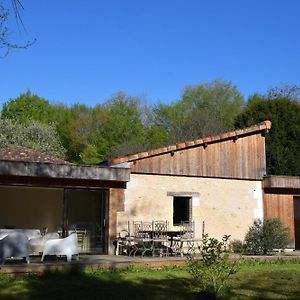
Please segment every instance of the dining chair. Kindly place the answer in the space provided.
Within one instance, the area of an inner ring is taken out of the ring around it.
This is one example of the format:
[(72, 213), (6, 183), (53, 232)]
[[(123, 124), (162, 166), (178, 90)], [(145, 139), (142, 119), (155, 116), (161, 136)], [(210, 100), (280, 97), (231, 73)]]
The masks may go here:
[(153, 246), (153, 254), (157, 253), (160, 257), (161, 256), (165, 254), (167, 257), (169, 254), (168, 235), (168, 221), (153, 221), (153, 235), (152, 240), (153, 238), (153, 243), (152, 248)]
[(131, 236), (130, 230), (124, 229), (119, 232), (118, 237), (116, 241), (116, 255), (124, 254), (129, 255), (130, 251), (132, 250), (133, 240), (133, 236)]
[(85, 229), (77, 229), (74, 231), (78, 234), (77, 235), (78, 248), (80, 252), (86, 252), (90, 249), (88, 249), (87, 236), (87, 230)]
[(133, 246), (129, 254), (130, 255), (136, 256), (137, 253), (141, 253), (142, 257), (143, 256), (147, 253), (153, 254), (152, 235), (153, 230), (152, 223), (153, 222), (133, 221)]
[(195, 235), (194, 237), (195, 231), (195, 225), (194, 221), (190, 221), (192, 222), (181, 222), (180, 228), (181, 226), (179, 242), (180, 245), (179, 252), (182, 257), (185, 254), (190, 254), (194, 252), (195, 250), (194, 245), (195, 247)]

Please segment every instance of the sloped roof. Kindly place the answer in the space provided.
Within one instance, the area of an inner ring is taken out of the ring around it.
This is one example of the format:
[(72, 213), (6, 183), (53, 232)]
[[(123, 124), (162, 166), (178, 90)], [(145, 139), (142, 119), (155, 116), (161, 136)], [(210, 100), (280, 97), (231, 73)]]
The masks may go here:
[(225, 140), (232, 139), (237, 139), (241, 137), (267, 131), (271, 128), (271, 121), (267, 120), (263, 122), (252, 126), (247, 128), (232, 131), (214, 136), (207, 137), (181, 143), (147, 151), (139, 153), (118, 158), (112, 160), (107, 163), (110, 165), (116, 165), (137, 160), (163, 154), (170, 152), (182, 150), (198, 146), (205, 146), (212, 143), (216, 143), (221, 142)]
[(15, 146), (13, 147), (2, 149), (0, 149), (0, 160), (14, 161), (31, 162), (53, 163), (58, 164), (70, 164), (72, 163), (56, 158), (55, 158), (45, 153), (44, 153), (24, 147), (19, 146)]

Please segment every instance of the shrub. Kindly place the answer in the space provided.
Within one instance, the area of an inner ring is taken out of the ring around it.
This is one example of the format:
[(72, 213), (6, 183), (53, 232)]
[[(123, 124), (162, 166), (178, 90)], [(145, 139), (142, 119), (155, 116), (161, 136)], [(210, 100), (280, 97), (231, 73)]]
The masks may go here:
[(17, 123), (13, 123), (10, 119), (0, 119), (0, 149), (10, 147), (16, 146), (20, 146), (30, 148), (34, 150), (43, 152), (54, 157), (64, 159), (65, 155), (65, 150), (60, 141), (54, 125), (54, 124), (47, 125), (36, 121), (31, 122), (26, 125)]
[(271, 254), (273, 251), (273, 249), (284, 249), (287, 245), (289, 241), (289, 233), (288, 229), (283, 226), (279, 219), (267, 219), (263, 221), (261, 219), (257, 219), (249, 229), (245, 236), (246, 252), (249, 254), (262, 255)]
[(246, 246), (244, 242), (240, 240), (236, 240), (238, 239), (231, 241), (230, 244), (230, 249), (233, 250), (231, 251), (235, 253), (239, 253), (241, 254), (245, 253), (245, 248)]
[(189, 272), (193, 277), (196, 285), (200, 290), (201, 295), (215, 298), (224, 292), (228, 287), (228, 280), (230, 275), (237, 272), (237, 266), (236, 262), (229, 261), (229, 253), (228, 240), (230, 236), (225, 235), (221, 241), (214, 238), (209, 238), (207, 234), (203, 238), (203, 245), (201, 250), (201, 254), (202, 260), (196, 260), (193, 255), (188, 256), (188, 268)]

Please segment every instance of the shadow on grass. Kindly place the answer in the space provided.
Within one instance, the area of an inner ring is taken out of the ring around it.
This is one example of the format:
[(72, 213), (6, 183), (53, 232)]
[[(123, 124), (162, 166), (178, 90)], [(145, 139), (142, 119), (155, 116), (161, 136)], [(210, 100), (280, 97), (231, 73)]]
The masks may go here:
[(270, 272), (256, 272), (251, 274), (247, 274), (242, 277), (241, 273), (231, 279), (233, 283), (230, 293), (229, 299), (295, 299), (300, 300), (300, 271), (294, 272), (291, 270), (273, 270)]
[(140, 271), (133, 269), (124, 269), (120, 270), (114, 269), (103, 271), (85, 272), (79, 265), (74, 265), (69, 271), (47, 271), (40, 275), (33, 274), (24, 276), (19, 285), (19, 293), (18, 290), (18, 284), (16, 284), (11, 293), (6, 293), (5, 298), (0, 289), (0, 299), (90, 299), (125, 299), (202, 299), (208, 299), (205, 297), (200, 297), (192, 290), (189, 278), (183, 276), (183, 278), (170, 272), (162, 274), (153, 270), (144, 271)]
[[(149, 299), (187, 299), (191, 300), (196, 299), (214, 299), (212, 295), (198, 293), (193, 286), (191, 278), (185, 269), (173, 268), (158, 270), (149, 270), (136, 268), (84, 271), (80, 265), (69, 265), (68, 271), (47, 271), (42, 274), (32, 274), (13, 277), (0, 274), (0, 299), (16, 299), (21, 300), (30, 299), (69, 299), (104, 299), (113, 300), (140, 299), (144, 300)], [(251, 271), (239, 272), (231, 278), (232, 287), (222, 299), (300, 299), (300, 270), (297, 265), (290, 269), (280, 266), (276, 266), (268, 271), (256, 267)]]

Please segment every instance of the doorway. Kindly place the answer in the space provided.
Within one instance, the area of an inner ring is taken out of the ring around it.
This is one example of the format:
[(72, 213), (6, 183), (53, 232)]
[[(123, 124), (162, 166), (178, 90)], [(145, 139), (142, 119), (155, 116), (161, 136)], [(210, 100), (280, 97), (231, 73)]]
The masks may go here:
[(90, 189), (66, 189), (65, 192), (67, 196), (65, 200), (65, 204), (64, 213), (66, 217), (65, 220), (66, 231), (71, 232), (75, 230), (77, 232), (79, 252), (84, 253), (94, 253), (103, 254), (105, 250), (105, 213), (108, 194), (106, 190)]
[(300, 197), (298, 196), (299, 197), (294, 197), (294, 220), (295, 238), (295, 248), (296, 250), (300, 250)]

